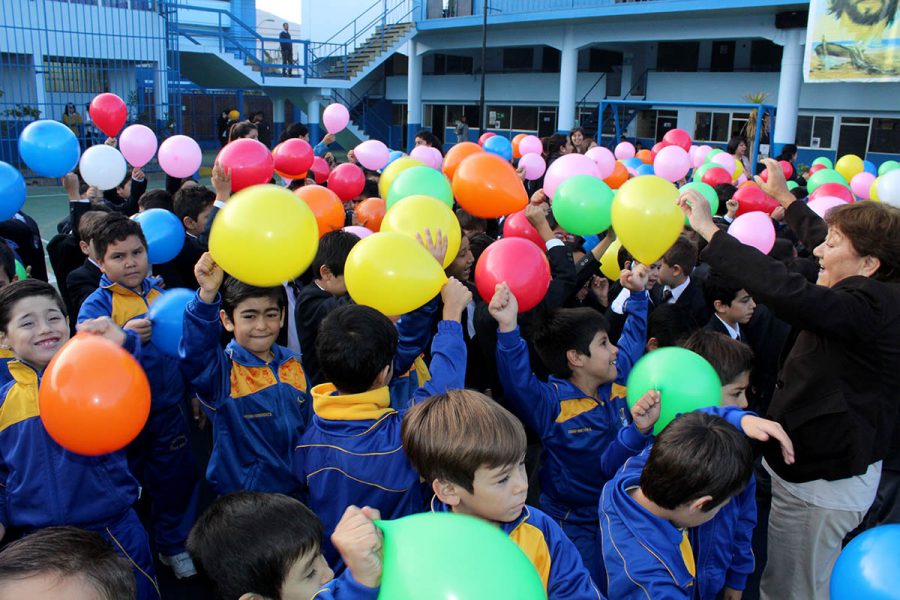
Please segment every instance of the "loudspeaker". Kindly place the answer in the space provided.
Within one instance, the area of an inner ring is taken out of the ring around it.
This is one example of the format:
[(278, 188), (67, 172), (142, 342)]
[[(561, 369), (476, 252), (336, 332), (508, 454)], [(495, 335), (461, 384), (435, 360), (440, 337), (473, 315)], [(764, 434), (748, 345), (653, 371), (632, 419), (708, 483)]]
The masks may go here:
[(785, 29), (804, 28), (807, 26), (808, 18), (808, 11), (787, 11), (778, 13), (775, 16), (775, 27), (778, 29)]

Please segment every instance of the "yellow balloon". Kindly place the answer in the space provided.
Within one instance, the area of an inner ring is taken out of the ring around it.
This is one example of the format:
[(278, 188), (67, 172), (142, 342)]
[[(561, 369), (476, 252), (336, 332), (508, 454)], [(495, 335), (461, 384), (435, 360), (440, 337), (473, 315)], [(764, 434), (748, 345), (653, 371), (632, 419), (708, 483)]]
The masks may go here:
[(677, 205), (678, 191), (673, 184), (657, 176), (647, 175), (633, 178), (623, 184), (619, 189), (612, 206), (612, 224), (618, 238), (627, 250), (641, 263), (648, 265), (658, 260), (672, 245), (682, 231), (684, 222), (683, 214)]
[(841, 157), (835, 164), (835, 170), (844, 177), (845, 180), (849, 182), (855, 175), (864, 171), (864, 166), (863, 161), (858, 155), (849, 154)]
[(367, 237), (356, 244), (351, 251), (345, 263), (344, 274), (348, 293), (354, 302), (372, 307), (389, 316), (405, 314), (419, 308), (434, 298), (440, 291), (447, 279), (441, 266), (425, 248), (405, 234), (381, 231)]
[(426, 166), (421, 161), (408, 157), (400, 157), (393, 161), (383, 170), (379, 179), (379, 189), (380, 197), (386, 200), (389, 189), (395, 178), (403, 171), (414, 166)]
[(877, 189), (879, 178), (876, 178), (872, 183), (870, 187), (869, 193), (869, 197), (868, 199), (873, 201), (880, 202), (880, 200)]
[(230, 120), (236, 120), (240, 117), (240, 113), (239, 111), (233, 109), (233, 110), (229, 111), (228, 116)]
[(621, 274), (621, 270), (618, 261), (618, 254), (622, 244), (620, 240), (615, 239), (601, 257), (600, 264), (601, 262), (600, 270), (607, 278), (613, 281), (618, 281)]
[(388, 231), (401, 233), (410, 237), (415, 240), (417, 233), (426, 241), (425, 230), (429, 228), (432, 238), (436, 238), (438, 229), (448, 240), (448, 247), (442, 267), (447, 268), (457, 256), (461, 242), (461, 230), (457, 218), (450, 207), (443, 202), (430, 196), (422, 195), (413, 195), (396, 202), (387, 212), (382, 222), (380, 231)]
[(217, 214), (210, 233), (209, 249), (213, 258), (225, 272), (248, 284), (263, 287), (277, 286), (302, 274), (310, 265), (318, 249), (318, 228), (315, 217), (305, 202), (286, 189), (279, 186), (265, 184), (252, 186), (235, 194)]
[(735, 160), (735, 171), (733, 175), (733, 181), (737, 181), (744, 172), (744, 168), (741, 160)]

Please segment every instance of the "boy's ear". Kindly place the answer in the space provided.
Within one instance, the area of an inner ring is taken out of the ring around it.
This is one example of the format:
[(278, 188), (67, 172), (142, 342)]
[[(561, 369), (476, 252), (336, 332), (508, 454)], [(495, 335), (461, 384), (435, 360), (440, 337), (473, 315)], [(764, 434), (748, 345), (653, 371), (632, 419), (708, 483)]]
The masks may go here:
[(182, 218), (182, 222), (183, 226), (186, 230), (189, 230), (195, 226), (196, 222), (195, 220), (188, 216), (186, 216)]
[(689, 502), (689, 507), (688, 507), (691, 514), (696, 514), (704, 510), (707, 506), (713, 499), (711, 495), (707, 495)]
[(82, 240), (80, 242), (79, 240), (79, 245), (80, 249), (83, 254), (88, 255), (90, 250), (90, 247), (88, 243)]
[(220, 320), (223, 326), (228, 332), (233, 333), (235, 328), (233, 323), (231, 319), (227, 314), (225, 310), (220, 310)]
[(566, 351), (566, 355), (567, 361), (570, 367), (580, 367), (584, 365), (584, 360), (585, 356), (573, 348)]
[(449, 506), (453, 507), (459, 505), (461, 499), (456, 485), (448, 481), (436, 479), (432, 483), (432, 487), (433, 491), (440, 501)]
[(318, 275), (318, 279), (327, 280), (334, 275), (332, 273), (328, 266), (323, 264), (320, 267)]
[(387, 386), (393, 374), (393, 364), (388, 364), (382, 369), (376, 377), (373, 383), (372, 389), (376, 389)]
[(714, 300), (713, 306), (715, 313), (724, 313), (727, 309), (730, 306), (725, 304), (720, 300)]
[(648, 340), (645, 346), (645, 352), (650, 352), (659, 348), (659, 343), (657, 338), (651, 336)]

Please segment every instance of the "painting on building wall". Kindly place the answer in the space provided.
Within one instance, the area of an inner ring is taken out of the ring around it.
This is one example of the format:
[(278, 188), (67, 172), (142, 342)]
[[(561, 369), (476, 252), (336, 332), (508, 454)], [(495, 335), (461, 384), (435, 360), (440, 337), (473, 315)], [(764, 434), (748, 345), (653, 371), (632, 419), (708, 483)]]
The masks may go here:
[(900, 82), (900, 0), (811, 0), (804, 60), (805, 82)]

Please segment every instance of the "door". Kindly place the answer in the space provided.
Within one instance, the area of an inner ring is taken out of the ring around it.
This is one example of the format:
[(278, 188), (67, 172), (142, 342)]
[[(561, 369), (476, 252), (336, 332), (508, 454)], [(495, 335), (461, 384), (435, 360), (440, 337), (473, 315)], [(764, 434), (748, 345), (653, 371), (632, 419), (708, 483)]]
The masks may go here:
[(542, 108), (538, 114), (538, 137), (547, 137), (553, 135), (556, 131), (556, 110), (545, 110)]
[(853, 154), (865, 158), (868, 146), (871, 120), (868, 118), (854, 118), (842, 117), (838, 141), (837, 156), (843, 156), (847, 154)]
[(735, 48), (736, 42), (732, 40), (730, 41), (714, 41), (712, 44), (712, 52), (710, 70), (714, 72), (721, 72), (725, 71), (730, 72), (734, 70)]

